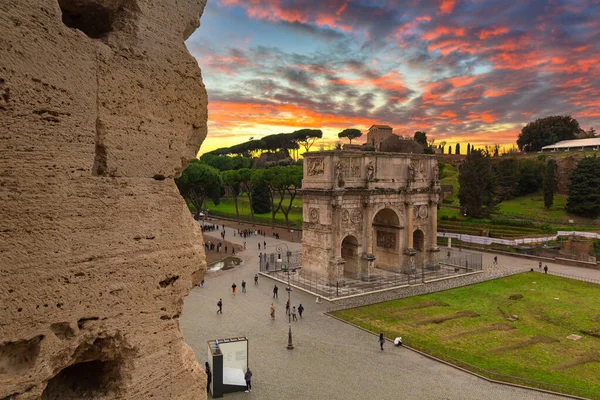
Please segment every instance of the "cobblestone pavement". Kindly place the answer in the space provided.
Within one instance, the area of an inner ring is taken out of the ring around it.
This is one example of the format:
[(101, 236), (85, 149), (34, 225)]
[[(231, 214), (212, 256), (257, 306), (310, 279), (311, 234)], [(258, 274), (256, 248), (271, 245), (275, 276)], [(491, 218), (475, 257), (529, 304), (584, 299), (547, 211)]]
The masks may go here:
[[(204, 288), (195, 287), (185, 301), (181, 325), (185, 340), (193, 349), (201, 365), (207, 358), (207, 340), (237, 336), (247, 336), (249, 340), (249, 364), (253, 371), (253, 392), (224, 395), (232, 399), (250, 398), (263, 399), (325, 399), (329, 400), (366, 399), (380, 400), (421, 399), (558, 399), (563, 397), (491, 383), (403, 348), (395, 348), (387, 343), (384, 352), (380, 351), (375, 336), (329, 317), (323, 313), (330, 305), (326, 303), (316, 304), (314, 296), (300, 291), (292, 291), (292, 305), (302, 303), (305, 308), (304, 318), (292, 324), (295, 350), (286, 350), (288, 324), (285, 312), (286, 292), (280, 283), (279, 299), (272, 299), (273, 280), (260, 276), (258, 285), (254, 285), (253, 277), (258, 271), (258, 242), (267, 241), (267, 252), (278, 242), (269, 238), (251, 237), (246, 239), (248, 249), (237, 255), (245, 261), (240, 267), (213, 275), (207, 275)], [(269, 319), (269, 308), (272, 301), (277, 308), (275, 321)], [(223, 315), (216, 315), (218, 298), (223, 298)], [(228, 229), (226, 240), (241, 243)], [(242, 278), (248, 283), (247, 293), (240, 293)], [(238, 287), (238, 293), (233, 295), (230, 288), (234, 281)], [(292, 251), (300, 248), (298, 243), (287, 243)]]

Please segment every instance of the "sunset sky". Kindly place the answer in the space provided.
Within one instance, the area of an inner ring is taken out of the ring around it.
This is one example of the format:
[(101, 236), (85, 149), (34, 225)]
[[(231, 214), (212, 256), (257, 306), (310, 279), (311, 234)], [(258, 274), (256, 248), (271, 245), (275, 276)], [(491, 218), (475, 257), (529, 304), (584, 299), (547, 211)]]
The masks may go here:
[(303, 128), (323, 128), (325, 142), (335, 142), (339, 131), (352, 126), (365, 131), (373, 124), (389, 124), (397, 135), (411, 135), (421, 129), (438, 142), (473, 144), (513, 144), (523, 125), (540, 117), (571, 114), (584, 129), (600, 129), (600, 0), (406, 0), (208, 0), (200, 27), (187, 42), (189, 50), (198, 61), (209, 96), (208, 136), (202, 147), (201, 153), (270, 134), (289, 132)]

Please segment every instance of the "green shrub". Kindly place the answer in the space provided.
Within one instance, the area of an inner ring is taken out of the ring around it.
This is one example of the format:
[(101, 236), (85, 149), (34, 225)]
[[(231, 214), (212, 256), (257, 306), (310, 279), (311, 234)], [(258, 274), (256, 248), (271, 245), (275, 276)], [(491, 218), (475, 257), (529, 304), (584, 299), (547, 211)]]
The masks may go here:
[(542, 232), (547, 233), (553, 233), (554, 231), (553, 227), (549, 224), (547, 223), (543, 223), (540, 228), (541, 228)]

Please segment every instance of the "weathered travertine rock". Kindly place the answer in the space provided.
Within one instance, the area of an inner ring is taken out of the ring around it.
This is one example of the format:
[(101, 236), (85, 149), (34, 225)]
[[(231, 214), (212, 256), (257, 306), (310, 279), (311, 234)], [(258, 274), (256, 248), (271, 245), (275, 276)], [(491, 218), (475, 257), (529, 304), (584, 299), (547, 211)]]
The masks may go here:
[(150, 399), (197, 399), (205, 397), (205, 377), (189, 347), (183, 341), (178, 324), (184, 298), (205, 267), (201, 236), (171, 178), (177, 175), (197, 150), (206, 133), (206, 95), (198, 67), (183, 43), (197, 26), (206, 0), (1, 0), (0, 9), (0, 199), (0, 399)]

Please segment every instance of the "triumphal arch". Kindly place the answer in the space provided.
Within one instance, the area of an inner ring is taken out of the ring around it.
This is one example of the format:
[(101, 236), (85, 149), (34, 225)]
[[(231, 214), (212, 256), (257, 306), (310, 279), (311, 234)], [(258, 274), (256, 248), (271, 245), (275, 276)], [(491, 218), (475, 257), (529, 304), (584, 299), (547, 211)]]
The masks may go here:
[(302, 273), (322, 275), (332, 284), (344, 277), (362, 279), (379, 269), (402, 273), (417, 265), (434, 265), (437, 259), (437, 208), (440, 190), (437, 159), (430, 155), (337, 150), (305, 153), (304, 158), (304, 176), (302, 184), (303, 206), (303, 232)]

